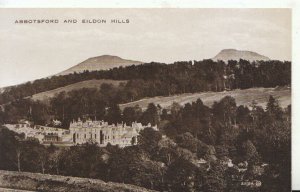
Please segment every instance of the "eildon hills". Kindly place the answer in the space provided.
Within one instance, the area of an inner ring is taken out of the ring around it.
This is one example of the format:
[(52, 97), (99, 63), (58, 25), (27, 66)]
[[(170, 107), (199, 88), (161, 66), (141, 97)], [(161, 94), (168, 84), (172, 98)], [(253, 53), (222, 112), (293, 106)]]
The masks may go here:
[[(61, 72), (53, 76), (61, 76), (76, 73), (82, 73), (85, 71), (92, 71), (109, 70), (114, 68), (131, 66), (132, 65), (140, 65), (145, 63), (146, 62), (132, 60), (128, 59), (124, 59), (120, 57), (112, 55), (102, 55), (100, 56), (92, 57), (85, 60), (80, 63)], [(261, 61), (259, 60), (267, 61), (271, 59), (267, 57), (257, 53), (256, 52), (239, 50), (233, 49), (222, 49), (216, 56), (212, 58), (209, 58), (215, 61), (221, 60), (225, 62), (225, 63), (229, 61), (230, 60), (235, 60), (239, 61), (241, 59), (251, 61), (249, 62), (256, 61)], [(14, 86), (12, 85), (13, 86), (1, 87), (0, 88), (0, 93), (2, 93), (6, 90)], [(52, 77), (51, 75), (47, 78)]]
[(220, 51), (216, 56), (211, 59), (215, 61), (219, 60), (223, 60), (222, 61), (226, 62), (230, 60), (237, 60), (237, 61), (241, 59), (251, 61), (249, 62), (256, 61), (261, 61), (259, 60), (266, 61), (271, 59), (263, 55), (261, 55), (255, 52), (242, 50), (230, 49), (224, 49)]
[(117, 56), (107, 55), (101, 55), (103, 56), (92, 57), (68, 69), (57, 74), (58, 75), (65, 75), (70, 74), (75, 72), (77, 73), (81, 73), (87, 70), (89, 71), (108, 70), (116, 67), (120, 67), (122, 66), (124, 67), (132, 65), (138, 65), (143, 64), (143, 62), (130, 60), (124, 59)]
[[(109, 55), (100, 55), (102, 56), (93, 57), (89, 58), (86, 60), (68, 69), (57, 74), (58, 75), (65, 75), (70, 74), (75, 72), (77, 73), (81, 73), (85, 71), (86, 70), (90, 71), (107, 70), (117, 67), (121, 67), (122, 66), (124, 67), (132, 65), (139, 65), (144, 63), (144, 62), (125, 59), (122, 58), (117, 56)], [(220, 60), (226, 62), (229, 60), (237, 60), (237, 61), (241, 59), (245, 60), (249, 60), (250, 62), (255, 61), (263, 60), (264, 61), (270, 60), (270, 58), (255, 52), (242, 50), (230, 49), (222, 49), (216, 56), (212, 58), (211, 59), (215, 61)]]

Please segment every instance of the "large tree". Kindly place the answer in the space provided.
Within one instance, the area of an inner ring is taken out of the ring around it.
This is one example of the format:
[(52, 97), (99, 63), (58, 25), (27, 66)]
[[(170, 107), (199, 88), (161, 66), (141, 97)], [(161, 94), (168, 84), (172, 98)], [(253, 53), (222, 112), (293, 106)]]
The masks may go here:
[(149, 123), (153, 126), (157, 125), (159, 121), (158, 109), (157, 108), (153, 103), (149, 103), (149, 104), (146, 110), (143, 114), (141, 118), (141, 122), (145, 125), (147, 125)]

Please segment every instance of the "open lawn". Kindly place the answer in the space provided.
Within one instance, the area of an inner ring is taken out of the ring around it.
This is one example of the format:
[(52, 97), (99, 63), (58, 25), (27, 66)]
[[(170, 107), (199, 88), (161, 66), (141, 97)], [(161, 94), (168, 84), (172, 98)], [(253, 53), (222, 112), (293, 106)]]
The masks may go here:
[(189, 93), (183, 94), (166, 97), (158, 96), (160, 97), (147, 98), (132, 102), (119, 105), (122, 110), (126, 107), (132, 107), (138, 104), (142, 109), (146, 109), (148, 104), (151, 103), (159, 104), (164, 108), (169, 108), (174, 101), (182, 105), (196, 101), (199, 97), (203, 101), (205, 105), (212, 106), (214, 101), (218, 101), (224, 97), (229, 95), (235, 98), (237, 105), (244, 105), (249, 106), (254, 99), (257, 103), (257, 104), (265, 108), (269, 96), (271, 95), (278, 99), (281, 106), (285, 107), (291, 104), (291, 89), (287, 87), (278, 87), (274, 88), (253, 88), (241, 90), (239, 89), (230, 91), (218, 92), (211, 92)]

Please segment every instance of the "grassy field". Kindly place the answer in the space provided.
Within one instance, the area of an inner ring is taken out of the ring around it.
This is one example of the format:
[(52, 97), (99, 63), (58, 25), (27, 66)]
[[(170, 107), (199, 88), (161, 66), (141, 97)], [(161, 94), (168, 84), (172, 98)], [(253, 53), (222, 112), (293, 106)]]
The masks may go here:
[[(160, 104), (164, 108), (169, 108), (174, 101), (182, 105), (195, 101), (199, 98), (203, 101), (205, 105), (211, 106), (215, 102), (213, 101), (218, 101), (224, 97), (229, 95), (235, 98), (237, 105), (245, 105), (249, 106), (254, 99), (260, 106), (265, 107), (269, 96), (271, 95), (278, 99), (282, 107), (285, 107), (291, 104), (291, 89), (287, 87), (278, 87), (274, 88), (253, 88), (241, 90), (239, 89), (230, 91), (218, 92), (211, 92), (189, 93), (165, 97), (161, 96), (146, 98), (132, 102), (119, 105), (122, 110), (126, 107), (132, 107), (138, 104), (142, 109), (146, 109), (148, 104), (151, 103)], [(34, 100), (46, 101), (50, 98), (63, 91), (67, 92), (78, 89), (85, 88), (95, 88), (100, 89), (101, 84), (105, 83), (112, 84), (116, 86), (125, 81), (107, 80), (103, 79), (101, 80), (89, 80), (76, 83), (66, 86), (62, 87), (52, 90), (36, 94), (30, 97)]]
[(249, 106), (252, 102), (254, 100), (261, 106), (265, 108), (268, 98), (271, 95), (278, 99), (282, 107), (285, 107), (291, 104), (291, 89), (287, 87), (279, 87), (275, 88), (253, 88), (241, 90), (239, 89), (231, 91), (217, 92), (190, 93), (183, 94), (166, 97), (159, 97), (147, 98), (132, 102), (119, 105), (122, 110), (126, 107), (132, 107), (138, 104), (142, 109), (145, 109), (149, 103), (160, 104), (163, 108), (167, 108), (171, 106), (174, 101), (182, 105), (196, 101), (199, 97), (203, 101), (205, 105), (211, 106), (215, 102), (213, 101), (218, 101), (224, 97), (229, 95), (235, 98), (237, 105), (244, 105)]
[(115, 86), (117, 86), (121, 83), (126, 81), (109, 80), (105, 79), (102, 79), (98, 80), (89, 80), (83, 81), (69, 85), (52, 90), (32, 95), (31, 98), (32, 99), (36, 101), (37, 100), (43, 101), (48, 100), (48, 99), (53, 97), (57, 94), (63, 91), (67, 92), (78, 89), (85, 88), (95, 88), (99, 89), (100, 87), (103, 83), (112, 84)]

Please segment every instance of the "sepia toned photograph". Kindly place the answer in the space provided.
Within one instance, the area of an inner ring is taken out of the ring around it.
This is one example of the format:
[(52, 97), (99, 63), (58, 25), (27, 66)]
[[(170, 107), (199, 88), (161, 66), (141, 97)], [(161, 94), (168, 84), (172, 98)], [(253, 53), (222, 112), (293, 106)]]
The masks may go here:
[(123, 9), (111, 8), (69, 9), (65, 8), (29, 9), (0, 8), (0, 191), (33, 192), (143, 192), (149, 191), (178, 192), (291, 192), (291, 142), (292, 108), (291, 103), (292, 33), (292, 10), (287, 8), (254, 8), (250, 9), (232, 8), (181, 8)]

